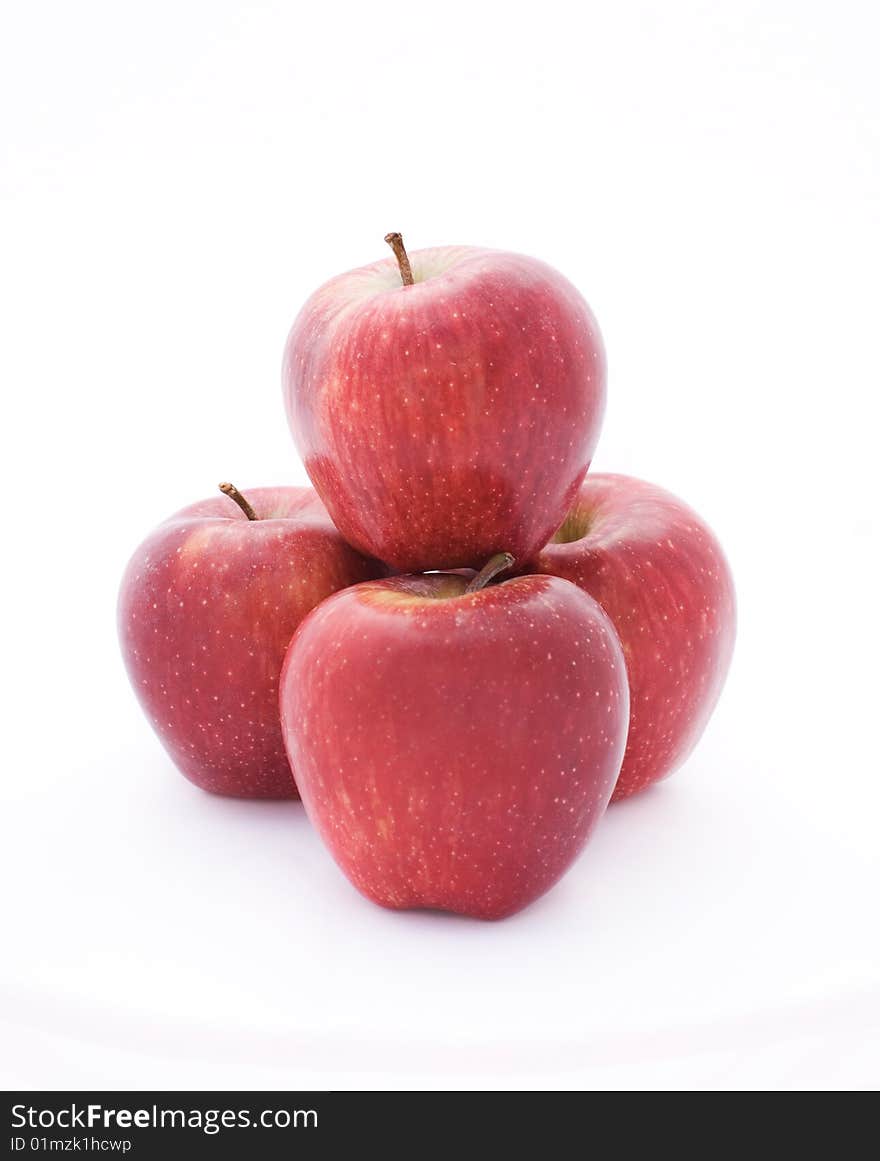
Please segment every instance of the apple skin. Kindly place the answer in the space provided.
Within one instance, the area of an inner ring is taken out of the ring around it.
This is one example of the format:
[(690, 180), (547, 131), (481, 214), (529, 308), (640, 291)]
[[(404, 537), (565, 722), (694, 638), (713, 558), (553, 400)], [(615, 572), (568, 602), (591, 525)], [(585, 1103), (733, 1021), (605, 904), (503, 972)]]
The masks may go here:
[(248, 520), (233, 500), (221, 495), (185, 508), (160, 525), (134, 553), (122, 582), (117, 610), (121, 651), (135, 692), (158, 736), (180, 771), (200, 788), (218, 794), (249, 798), (293, 798), (298, 796), (283, 744), (278, 716), (277, 688), (285, 651), (298, 624), (321, 600), (344, 587), (385, 573), (376, 562), (366, 560), (344, 542), (311, 487), (250, 488), (245, 494), (260, 519)]
[(530, 257), (471, 247), (442, 247), (415, 252), (410, 256), (416, 284), (404, 286), (393, 257), (340, 276), (321, 287), (303, 307), (287, 339), (282, 378), (289, 425), (310, 477), (340, 531), (353, 546), (403, 572), (480, 566), (495, 553), (509, 551), (522, 565), (543, 546), (564, 518), (588, 466), (599, 435), (605, 402), (605, 356), (597, 323), (579, 292), (554, 269)]
[(730, 665), (736, 630), (735, 594), (730, 569), (716, 537), (694, 511), (670, 493), (644, 481), (620, 475), (591, 473), (582, 485), (576, 503), (557, 535), (568, 542), (550, 542), (534, 563), (533, 571), (566, 578), (595, 598), (613, 622), (623, 647), (630, 686), (631, 716), (626, 753), (613, 800), (624, 798), (668, 776), (687, 758), (700, 737), (717, 702)]
[(306, 811), (344, 873), (366, 897), (389, 909), (434, 908), (486, 919), (510, 916), (549, 890), (580, 852), (611, 797), (624, 751), (628, 717), (628, 690), (621, 648), (608, 619), (595, 602), (570, 583), (552, 577), (520, 577), (465, 595), (468, 578), (452, 574), (396, 577), (356, 586), (327, 600), (306, 618), (292, 641), (282, 673), (280, 695), (282, 727)]

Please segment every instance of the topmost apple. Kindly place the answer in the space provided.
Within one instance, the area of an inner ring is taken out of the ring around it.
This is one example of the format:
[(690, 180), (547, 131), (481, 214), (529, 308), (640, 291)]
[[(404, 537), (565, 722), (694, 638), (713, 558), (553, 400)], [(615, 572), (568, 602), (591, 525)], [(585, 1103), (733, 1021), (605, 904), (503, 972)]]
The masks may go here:
[(605, 357), (598, 326), (585, 300), (564, 277), (538, 260), (515, 254), (470, 247), (431, 248), (407, 256), (400, 234), (386, 236), (396, 256), (333, 278), (311, 296), (295, 321), (284, 350), (283, 383), (290, 426), (311, 480), (341, 533), (353, 546), (404, 572), (482, 565), (491, 555), (507, 551), (523, 566), (539, 551), (562, 522), (586, 472), (599, 434), (605, 401)]

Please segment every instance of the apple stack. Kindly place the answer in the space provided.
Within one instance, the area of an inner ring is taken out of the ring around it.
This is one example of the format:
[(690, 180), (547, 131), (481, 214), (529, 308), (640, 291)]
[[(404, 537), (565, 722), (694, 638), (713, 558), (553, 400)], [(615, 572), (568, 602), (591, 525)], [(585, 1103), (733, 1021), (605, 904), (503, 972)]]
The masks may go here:
[(303, 307), (286, 342), (282, 380), (290, 427), (314, 488), (234, 488), (183, 509), (157, 528), (132, 557), (121, 587), (119, 633), (131, 682), (159, 737), (182, 773), (203, 790), (246, 798), (300, 798), (342, 872), (371, 900), (391, 908), (436, 908), (489, 919), (511, 915), (548, 891), (578, 856), (608, 804), (663, 779), (684, 761), (706, 725), (728, 671), (735, 631), (734, 593), (728, 565), (713, 534), (690, 507), (654, 485), (621, 475), (586, 474), (599, 436), (605, 401), (605, 357), (596, 320), (575, 287), (546, 264), (520, 255), (468, 247), (434, 248), (407, 255), (400, 234), (389, 234), (394, 256), (328, 281)]

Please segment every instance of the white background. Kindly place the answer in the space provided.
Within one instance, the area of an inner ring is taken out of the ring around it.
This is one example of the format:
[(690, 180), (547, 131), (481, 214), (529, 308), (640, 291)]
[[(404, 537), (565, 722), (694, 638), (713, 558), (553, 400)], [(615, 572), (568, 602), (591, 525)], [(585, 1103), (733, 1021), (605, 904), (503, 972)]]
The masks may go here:
[[(877, 433), (880, 158), (876, 4), (855, 2), (479, 3), (126, 2), (5, 2), (0, 29), (0, 382), (2, 386), (3, 715), (1, 1081), (5, 1087), (872, 1088), (880, 1081), (877, 698)], [(305, 481), (284, 423), (278, 371), (286, 329), (305, 296), (328, 276), (387, 254), (382, 235), (400, 228), (411, 246), (471, 241), (541, 255), (578, 283), (598, 315), (610, 353), (609, 412), (595, 467), (641, 475), (680, 493), (714, 525), (732, 561), (740, 598), (740, 637), (728, 688), (700, 748), (672, 782), (611, 810), (588, 852), (557, 889), (520, 916), (495, 926), (429, 914), (388, 914), (358, 897), (320, 846), (298, 806), (229, 802), (203, 795), (176, 774), (135, 705), (117, 655), (115, 593), (127, 556), (155, 522), (229, 478), (244, 486)]]

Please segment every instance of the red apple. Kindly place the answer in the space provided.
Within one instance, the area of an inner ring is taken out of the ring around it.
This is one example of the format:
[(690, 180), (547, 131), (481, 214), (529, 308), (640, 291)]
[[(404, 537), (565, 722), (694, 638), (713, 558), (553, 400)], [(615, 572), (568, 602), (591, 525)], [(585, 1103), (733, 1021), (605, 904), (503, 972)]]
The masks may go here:
[(614, 799), (621, 799), (669, 775), (686, 759), (701, 735), (716, 704), (730, 664), (736, 625), (734, 589), (729, 568), (715, 535), (691, 509), (668, 492), (643, 481), (619, 475), (590, 474), (565, 522), (535, 562), (533, 571), (566, 578), (594, 597), (612, 620), (623, 647), (630, 687), (631, 717), (626, 752)]
[(542, 576), (520, 577), (471, 593), (463, 575), (435, 573), (423, 576), (401, 576), (356, 586), (327, 600), (306, 618), (291, 644), (282, 673), (280, 699), (283, 732), (307, 812), (342, 870), (364, 895), (387, 908), (435, 908), (488, 919), (511, 915), (550, 889), (577, 856), (605, 808), (616, 781), (624, 749), (628, 716), (628, 692), (621, 649), (609, 621), (595, 602), (570, 583)]
[(399, 235), (389, 235), (401, 265), (390, 258), (332, 279), (310, 298), (294, 323), (284, 352), (283, 383), (289, 422), (308, 473), (338, 528), (352, 545), (404, 572), (479, 566), (494, 553), (507, 551), (523, 564), (539, 550), (561, 522), (586, 471), (599, 434), (605, 399), (605, 358), (597, 323), (579, 292), (555, 270), (530, 257), (470, 247), (442, 247), (415, 252), (411, 257), (412, 283), (404, 284), (410, 269)]
[(161, 524), (136, 551), (129, 564), (121, 586), (118, 615), (121, 646), (131, 682), (145, 712), (174, 762), (186, 777), (205, 790), (238, 797), (287, 798), (298, 796), (281, 736), (277, 704), (279, 674), (289, 640), (305, 615), (324, 598), (344, 587), (385, 573), (376, 563), (366, 560), (342, 540), (312, 488), (285, 487), (250, 489), (246, 499), (227, 484), (227, 494), (189, 506)]

